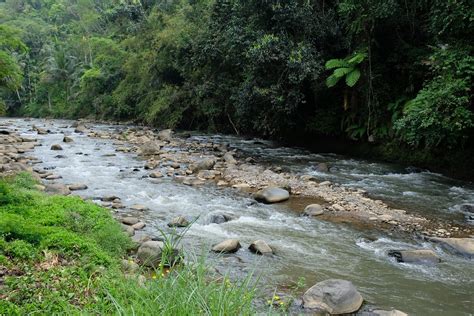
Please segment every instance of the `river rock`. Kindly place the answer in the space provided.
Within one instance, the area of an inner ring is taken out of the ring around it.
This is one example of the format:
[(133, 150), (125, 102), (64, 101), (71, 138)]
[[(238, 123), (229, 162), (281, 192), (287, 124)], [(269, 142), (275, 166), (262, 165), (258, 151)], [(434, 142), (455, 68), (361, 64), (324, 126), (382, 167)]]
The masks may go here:
[(162, 130), (157, 134), (157, 138), (163, 141), (168, 141), (168, 142), (172, 140), (172, 133), (173, 133), (171, 129), (164, 129), (166, 130)]
[(214, 214), (210, 214), (209, 217), (209, 223), (221, 224), (235, 219), (238, 218), (234, 215), (229, 213), (216, 213)]
[(50, 174), (52, 175), (48, 175), (44, 178), (47, 180), (54, 180), (61, 179), (62, 177), (62, 176), (54, 174)]
[(134, 228), (133, 227), (128, 225), (123, 225), (122, 223), (122, 228), (126, 233), (126, 234), (130, 237), (134, 236), (135, 232)]
[(318, 204), (311, 204), (305, 207), (303, 215), (306, 216), (318, 216), (323, 214), (324, 212), (324, 210), (322, 206)]
[(69, 190), (74, 191), (81, 190), (85, 190), (89, 187), (85, 184), (73, 184), (68, 186)]
[(137, 223), (132, 225), (132, 226), (135, 230), (139, 230), (143, 229), (146, 225), (145, 223), (140, 221), (140, 222)]
[(155, 141), (149, 141), (139, 147), (139, 154), (145, 156), (157, 155), (160, 153), (161, 145), (161, 144)]
[(257, 241), (252, 242), (249, 247), (249, 250), (256, 254), (267, 255), (273, 254), (273, 250), (272, 249), (265, 241), (261, 240), (257, 240)]
[(37, 128), (34, 124), (32, 128), (32, 129), (36, 131), (39, 135), (43, 135), (48, 134), (48, 131), (45, 129), (38, 127)]
[(137, 256), (141, 263), (146, 266), (152, 267), (154, 268), (158, 266), (161, 261), (162, 255), (162, 250), (164, 247), (164, 243), (160, 241), (156, 241), (150, 240), (142, 243), (137, 252)]
[(126, 225), (130, 225), (130, 226), (138, 223), (139, 221), (139, 219), (134, 217), (126, 217), (121, 219), (121, 222)]
[(111, 202), (116, 200), (120, 200), (120, 198), (114, 195), (108, 195), (103, 197), (102, 196), (101, 201), (107, 202)]
[(418, 263), (422, 264), (424, 263), (433, 264), (438, 263), (441, 261), (434, 251), (427, 249), (419, 249), (417, 250), (391, 250), (388, 252), (388, 256), (395, 257), (398, 262), (411, 263)]
[(208, 170), (212, 169), (215, 164), (215, 158), (203, 158), (205, 159), (201, 159), (193, 163), (189, 166), (189, 169), (195, 173), (201, 170)]
[(468, 213), (474, 213), (474, 204), (464, 204), (460, 206), (460, 210), (463, 212)]
[(188, 220), (182, 216), (178, 216), (173, 219), (167, 224), (169, 228), (170, 227), (186, 227), (190, 224)]
[(160, 163), (154, 160), (150, 160), (146, 162), (144, 166), (144, 169), (148, 170), (152, 170), (156, 168), (159, 164)]
[(58, 144), (53, 144), (50, 149), (53, 150), (58, 151), (63, 150), (62, 147)]
[(164, 176), (161, 172), (152, 172), (154, 173), (150, 173), (149, 177), (152, 178), (160, 178)]
[(212, 249), (212, 251), (220, 253), (234, 253), (238, 251), (241, 247), (240, 243), (238, 240), (234, 239), (229, 239), (216, 244)]
[(289, 193), (288, 191), (281, 188), (273, 187), (269, 187), (254, 194), (254, 196), (255, 200), (266, 203), (276, 203), (284, 201), (289, 199)]
[(45, 188), (45, 192), (47, 193), (54, 194), (63, 195), (67, 195), (71, 194), (71, 192), (67, 186), (63, 184), (46, 184)]
[(226, 163), (231, 164), (236, 164), (237, 162), (237, 161), (233, 156), (231, 152), (226, 152), (223, 157), (223, 159), (224, 159)]
[(63, 141), (65, 143), (70, 143), (74, 141), (71, 137), (67, 136), (64, 136)]
[(455, 252), (456, 253), (469, 258), (474, 258), (474, 238), (443, 238), (433, 237), (428, 240), (439, 243), (446, 248)]
[(132, 260), (130, 260), (122, 259), (121, 264), (122, 268), (124, 271), (134, 273), (138, 271), (139, 269), (139, 265), (135, 262)]
[(329, 168), (327, 164), (325, 163), (320, 163), (316, 166), (316, 170), (320, 172), (329, 172)]
[(147, 211), (148, 209), (148, 207), (144, 205), (139, 204), (135, 204), (131, 206), (130, 205), (130, 209), (136, 211)]
[(79, 124), (78, 124), (77, 128), (76, 126), (74, 132), (77, 133), (87, 133), (88, 131), (88, 130), (85, 125)]
[(360, 309), (363, 302), (363, 298), (351, 282), (349, 281), (337, 279), (330, 279), (317, 283), (305, 292), (302, 298), (304, 308), (318, 312), (325, 312), (332, 315), (339, 314), (353, 313)]

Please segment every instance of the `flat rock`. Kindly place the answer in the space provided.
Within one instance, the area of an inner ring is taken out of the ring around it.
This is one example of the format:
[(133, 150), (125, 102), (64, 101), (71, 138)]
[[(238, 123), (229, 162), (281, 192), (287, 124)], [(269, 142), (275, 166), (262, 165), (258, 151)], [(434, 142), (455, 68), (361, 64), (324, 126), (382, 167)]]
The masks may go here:
[(289, 199), (290, 196), (288, 191), (281, 188), (275, 187), (269, 187), (254, 194), (254, 198), (258, 201), (266, 203), (276, 203), (284, 201)]
[(212, 251), (220, 253), (234, 253), (238, 251), (241, 247), (240, 243), (238, 240), (234, 239), (229, 239), (219, 243), (214, 246), (213, 245)]
[(203, 158), (189, 165), (189, 169), (194, 172), (197, 172), (201, 170), (208, 170), (212, 169), (215, 164), (215, 158)]
[(45, 192), (50, 194), (67, 195), (71, 194), (71, 192), (67, 186), (62, 184), (46, 184), (45, 187)]
[(136, 230), (140, 230), (142, 229), (147, 225), (143, 222), (139, 222), (137, 223), (132, 225), (132, 227)]
[(135, 204), (131, 206), (130, 205), (130, 209), (136, 211), (144, 211), (148, 210), (148, 207), (144, 205), (139, 204)]
[(45, 177), (46, 180), (55, 180), (63, 178), (61, 177), (63, 176), (52, 174)]
[(150, 178), (159, 178), (163, 177), (163, 174), (160, 172), (154, 172), (149, 174)]
[(317, 283), (305, 292), (302, 298), (304, 308), (318, 312), (325, 312), (331, 314), (340, 314), (353, 313), (360, 309), (363, 302), (363, 298), (351, 282), (349, 281), (337, 279), (330, 279)]
[(81, 190), (85, 190), (89, 187), (85, 184), (73, 184), (68, 186), (69, 190), (74, 191)]
[(134, 217), (126, 217), (121, 219), (121, 222), (126, 225), (130, 225), (130, 226), (138, 223), (139, 221), (139, 219)]
[(424, 263), (433, 264), (438, 263), (442, 260), (437, 256), (435, 252), (429, 249), (419, 249), (417, 250), (391, 250), (388, 252), (388, 256), (395, 257), (398, 262), (423, 264)]
[(433, 237), (428, 240), (439, 243), (446, 248), (455, 252), (456, 253), (469, 258), (474, 258), (474, 238), (443, 238)]
[(107, 202), (111, 202), (115, 200), (120, 200), (120, 198), (114, 195), (108, 195), (103, 197), (102, 196), (101, 201)]
[(324, 212), (324, 210), (322, 206), (318, 204), (311, 204), (307, 206), (306, 206), (304, 210), (303, 215), (308, 216), (318, 216), (323, 214)]
[(249, 250), (254, 253), (264, 255), (268, 255), (273, 254), (273, 250), (272, 249), (265, 241), (261, 240), (257, 240), (257, 241), (252, 242), (249, 247)]

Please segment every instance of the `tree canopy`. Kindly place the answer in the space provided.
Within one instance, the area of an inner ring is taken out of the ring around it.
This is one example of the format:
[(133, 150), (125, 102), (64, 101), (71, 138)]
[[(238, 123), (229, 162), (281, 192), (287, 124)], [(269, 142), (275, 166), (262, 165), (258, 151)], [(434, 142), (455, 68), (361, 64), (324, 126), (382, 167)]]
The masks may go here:
[(256, 135), (281, 139), (310, 138), (314, 136), (336, 136), (366, 142), (391, 142), (414, 148), (458, 148), (472, 144), (474, 124), (472, 93), (474, 65), (472, 40), (474, 16), (473, 2), (468, 0), (341, 0), (337, 1), (309, 0), (282, 1), (278, 0), (179, 0), (175, 1), (121, 0), (7, 0), (0, 4), (0, 98), (8, 106), (10, 113), (34, 116), (69, 117), (93, 116), (99, 118), (133, 120), (162, 127), (194, 129)]

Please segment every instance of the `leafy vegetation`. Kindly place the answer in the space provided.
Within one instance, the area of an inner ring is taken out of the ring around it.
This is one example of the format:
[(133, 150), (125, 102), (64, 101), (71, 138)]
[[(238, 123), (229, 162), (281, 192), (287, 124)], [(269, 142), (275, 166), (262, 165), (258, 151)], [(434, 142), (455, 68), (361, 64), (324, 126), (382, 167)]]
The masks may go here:
[(257, 135), (293, 141), (328, 136), (386, 145), (390, 143), (411, 150), (429, 151), (446, 148), (462, 151), (472, 146), (474, 125), (472, 95), (474, 9), (472, 1), (464, 0), (395, 0), (287, 1), (187, 0), (167, 1), (127, 0), (121, 1), (7, 0), (0, 3), (1, 34), (9, 34), (0, 46), (2, 57), (2, 78), (8, 78), (8, 88), (0, 88), (0, 111), (34, 116), (75, 117), (93, 116), (99, 118), (132, 120), (161, 127), (195, 129)]
[(191, 261), (185, 265), (180, 265), (170, 271), (162, 267), (155, 271), (137, 271), (148, 276), (148, 280), (140, 280), (139, 274), (124, 275), (120, 268), (120, 260), (127, 256), (127, 251), (131, 246), (131, 241), (107, 210), (77, 197), (47, 196), (34, 190), (35, 183), (28, 174), (22, 174), (14, 178), (0, 179), (0, 315), (52, 314), (90, 314), (107, 315), (112, 314), (159, 315), (195, 315), (199, 314), (218, 315), (251, 315), (254, 291), (249, 279), (233, 283), (226, 277), (214, 277), (209, 273), (203, 260)]

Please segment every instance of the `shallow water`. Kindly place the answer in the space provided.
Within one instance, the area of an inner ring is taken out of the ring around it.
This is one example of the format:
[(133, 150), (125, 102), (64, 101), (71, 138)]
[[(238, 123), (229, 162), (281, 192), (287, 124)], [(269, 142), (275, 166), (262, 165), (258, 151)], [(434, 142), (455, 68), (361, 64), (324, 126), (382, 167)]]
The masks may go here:
[[(298, 202), (273, 205), (254, 204), (251, 198), (233, 189), (214, 186), (190, 187), (174, 181), (170, 178), (150, 179), (143, 167), (144, 162), (138, 159), (135, 154), (116, 153), (111, 140), (94, 139), (74, 133), (66, 121), (30, 121), (1, 119), (0, 123), (10, 122), (26, 135), (37, 137), (43, 143), (31, 154), (43, 160), (37, 167), (54, 168), (53, 172), (62, 176), (65, 183), (85, 183), (90, 188), (77, 194), (91, 198), (113, 194), (121, 197), (124, 205), (143, 204), (151, 209), (142, 215), (147, 225), (145, 232), (151, 235), (159, 235), (158, 229), (166, 229), (166, 223), (178, 214), (197, 219), (183, 241), (186, 250), (198, 255), (204, 252), (219, 271), (229, 271), (232, 275), (241, 276), (250, 271), (262, 276), (263, 283), (270, 287), (289, 284), (304, 276), (308, 287), (316, 282), (329, 278), (340, 278), (350, 280), (357, 286), (366, 301), (381, 308), (396, 308), (413, 315), (472, 315), (474, 308), (474, 261), (454, 256), (432, 244), (354, 227), (299, 216)], [(225, 136), (195, 136), (189, 140), (225, 143), (268, 164), (277, 165), (301, 174), (311, 174), (348, 186), (364, 188), (372, 195), (402, 207), (407, 206), (413, 211), (426, 212), (448, 218), (456, 216), (459, 203), (474, 202), (474, 190), (472, 184), (454, 180), (430, 172), (410, 173), (401, 167), (331, 155), (315, 155), (303, 150), (277, 147), (270, 143)], [(401, 249), (419, 247), (433, 249), (444, 261), (436, 266), (426, 266), (397, 263), (385, 254), (390, 249)], [(235, 255), (219, 256), (207, 252), (211, 245), (227, 238), (238, 238), (243, 246)], [(264, 238), (275, 250), (277, 255), (271, 257), (254, 256), (246, 249), (251, 241)], [(223, 224), (208, 224), (208, 214), (222, 211), (233, 213), (240, 218)], [(46, 135), (37, 135), (29, 130), (32, 124), (49, 127), (53, 133)], [(331, 174), (322, 174), (314, 170), (317, 162), (327, 162), (331, 167)], [(64, 134), (71, 134), (76, 142), (67, 144), (61, 142)], [(50, 145), (59, 142), (64, 151), (50, 151)], [(117, 126), (97, 125), (100, 130), (115, 130)], [(54, 158), (59, 154), (67, 158)]]

